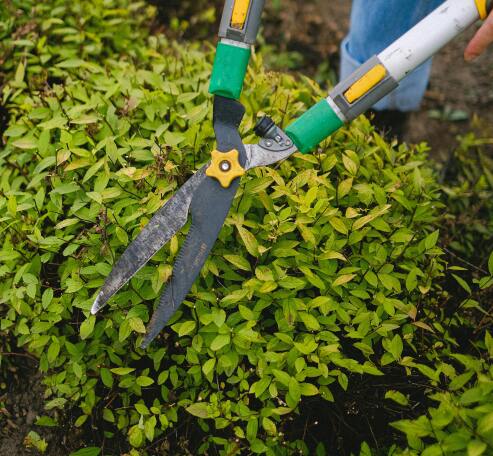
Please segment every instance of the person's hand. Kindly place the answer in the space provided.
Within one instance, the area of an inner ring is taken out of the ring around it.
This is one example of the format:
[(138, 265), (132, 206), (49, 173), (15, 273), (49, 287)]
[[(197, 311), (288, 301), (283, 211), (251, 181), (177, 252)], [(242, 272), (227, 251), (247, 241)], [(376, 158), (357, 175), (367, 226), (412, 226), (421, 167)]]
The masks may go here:
[(466, 61), (471, 61), (473, 60), (483, 53), (490, 44), (493, 43), (493, 11), (486, 19), (484, 23), (469, 43), (465, 50), (464, 57)]

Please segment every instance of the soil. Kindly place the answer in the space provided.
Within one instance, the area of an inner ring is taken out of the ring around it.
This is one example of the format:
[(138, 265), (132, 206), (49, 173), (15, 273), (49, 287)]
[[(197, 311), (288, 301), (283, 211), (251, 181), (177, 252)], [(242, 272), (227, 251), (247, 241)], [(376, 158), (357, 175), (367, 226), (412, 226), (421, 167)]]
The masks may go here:
[(41, 375), (38, 371), (38, 362), (25, 353), (14, 353), (11, 364), (9, 355), (9, 366), (2, 366), (0, 373), (0, 456), (29, 456), (42, 454), (32, 446), (26, 438), (31, 431), (35, 431), (48, 444), (45, 456), (66, 456), (76, 449), (80, 440), (76, 432), (72, 430), (68, 433), (64, 426), (57, 428), (38, 426), (35, 423), (40, 416), (51, 416), (61, 422), (67, 421), (60, 417), (56, 417), (55, 412), (47, 412), (44, 408), (44, 395), (45, 387), (41, 381)]
[[(492, 49), (472, 63), (466, 63), (463, 58), (464, 49), (476, 30), (468, 30), (441, 51), (434, 59), (431, 81), (420, 111), (411, 114), (406, 132), (403, 139), (410, 143), (427, 142), (431, 148), (432, 157), (441, 162), (446, 161), (458, 144), (457, 136), (473, 131), (482, 137), (493, 136), (493, 86), (491, 82), (491, 76), (493, 72), (493, 53)], [(348, 31), (351, 2), (344, 0), (316, 0), (310, 1), (282, 0), (282, 11), (270, 13), (276, 14), (278, 19), (271, 19), (272, 25), (266, 27), (265, 34), (268, 42), (273, 43), (278, 42), (280, 51), (297, 51), (304, 56), (304, 67), (295, 69), (316, 77), (321, 62), (328, 62), (330, 67), (338, 71), (339, 61), (339, 44)]]

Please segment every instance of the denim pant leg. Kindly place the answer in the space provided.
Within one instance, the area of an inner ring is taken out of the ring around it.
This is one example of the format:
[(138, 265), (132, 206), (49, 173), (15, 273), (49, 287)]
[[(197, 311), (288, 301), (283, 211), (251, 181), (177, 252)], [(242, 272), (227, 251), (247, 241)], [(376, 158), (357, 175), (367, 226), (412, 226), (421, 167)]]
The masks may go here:
[[(349, 34), (341, 44), (341, 81), (348, 76), (373, 55), (378, 54), (441, 4), (445, 0), (353, 0)], [(401, 81), (399, 87), (375, 105), (374, 109), (381, 110), (389, 109), (404, 111), (413, 111), (419, 108), (427, 86), (431, 69), (431, 58)]]

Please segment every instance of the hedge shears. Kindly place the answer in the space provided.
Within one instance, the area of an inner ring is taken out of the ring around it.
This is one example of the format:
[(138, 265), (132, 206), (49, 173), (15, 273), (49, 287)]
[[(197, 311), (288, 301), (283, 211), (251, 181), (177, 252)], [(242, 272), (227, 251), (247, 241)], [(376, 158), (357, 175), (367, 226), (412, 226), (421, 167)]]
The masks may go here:
[(456, 36), (480, 19), (485, 19), (492, 6), (493, 0), (448, 0), (385, 50), (371, 58), (345, 80), (341, 82), (323, 99), (283, 130), (267, 117), (263, 117), (254, 129), (260, 139), (257, 144), (244, 144), (238, 132), (245, 110), (239, 101), (252, 49), (257, 36), (265, 0), (226, 0), (220, 27), (220, 41), (217, 47), (209, 91), (214, 97), (213, 123), (218, 147), (211, 154), (211, 160), (191, 177), (161, 208), (128, 247), (109, 274), (90, 311), (96, 314), (119, 289), (127, 283), (186, 223), (190, 214), (191, 224), (188, 234), (176, 260), (171, 277), (150, 322), (141, 347), (146, 348), (160, 332), (185, 298), (203, 266), (217, 238), (227, 216), (242, 176), (251, 168), (270, 165), (285, 159), (296, 152), (307, 153), (335, 131), (364, 112), (397, 87), (404, 77), (431, 57)]

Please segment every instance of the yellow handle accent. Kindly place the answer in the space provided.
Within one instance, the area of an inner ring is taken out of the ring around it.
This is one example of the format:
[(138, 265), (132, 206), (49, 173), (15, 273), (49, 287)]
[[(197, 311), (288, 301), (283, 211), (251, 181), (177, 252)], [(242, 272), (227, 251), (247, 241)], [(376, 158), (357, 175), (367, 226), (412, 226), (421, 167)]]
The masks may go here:
[(476, 5), (481, 19), (483, 20), (486, 19), (488, 14), (487, 9), (487, 0), (475, 0)]
[(242, 30), (246, 21), (251, 0), (236, 0), (234, 4), (231, 21), (231, 27)]
[(239, 162), (239, 153), (235, 148), (226, 153), (215, 150), (211, 152), (211, 162), (209, 166), (206, 170), (206, 175), (217, 179), (223, 188), (228, 188), (234, 179), (245, 174), (245, 170)]
[(349, 103), (353, 103), (359, 99), (367, 93), (381, 81), (384, 79), (387, 73), (386, 69), (383, 65), (379, 64), (374, 67), (370, 70), (357, 81), (346, 91), (344, 95)]

